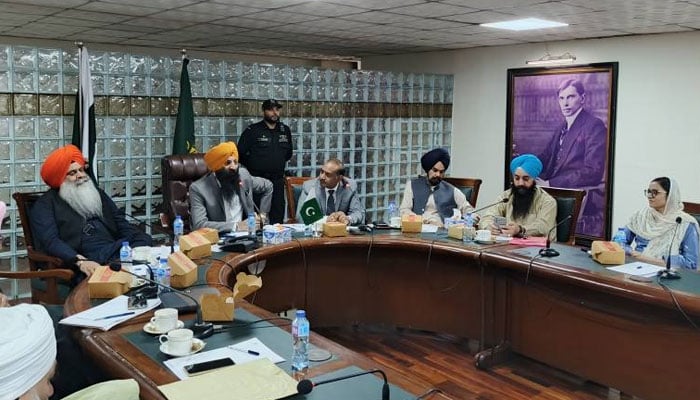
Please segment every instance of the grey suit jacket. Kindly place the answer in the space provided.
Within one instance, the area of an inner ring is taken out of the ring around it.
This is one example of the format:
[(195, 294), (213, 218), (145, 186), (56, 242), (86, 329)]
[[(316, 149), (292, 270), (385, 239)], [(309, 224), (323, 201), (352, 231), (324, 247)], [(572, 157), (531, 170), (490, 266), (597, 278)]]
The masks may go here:
[[(209, 227), (221, 231), (233, 229), (233, 224), (226, 221), (226, 214), (224, 208), (224, 203), (219, 184), (214, 173), (210, 172), (191, 184), (189, 191), (191, 221), (192, 229), (198, 229), (202, 227)], [(262, 178), (253, 178), (244, 167), (239, 167), (241, 183), (240, 199), (243, 210), (243, 220), (249, 212), (255, 212), (253, 193), (261, 193), (261, 211), (265, 213), (269, 211), (272, 194), (272, 184), (269, 180)]]
[[(364, 223), (365, 215), (365, 209), (360, 200), (357, 190), (357, 185), (355, 181), (344, 177), (346, 184), (341, 183), (338, 187), (335, 197), (336, 211), (342, 211), (347, 215), (350, 221), (350, 225), (356, 225)], [(322, 213), (326, 215), (326, 204), (327, 202), (325, 189), (321, 187), (320, 182), (317, 178), (304, 182), (303, 189), (298, 201), (296, 216), (297, 221), (302, 221), (300, 213), (303, 204), (311, 192), (314, 191), (315, 197), (319, 203)]]

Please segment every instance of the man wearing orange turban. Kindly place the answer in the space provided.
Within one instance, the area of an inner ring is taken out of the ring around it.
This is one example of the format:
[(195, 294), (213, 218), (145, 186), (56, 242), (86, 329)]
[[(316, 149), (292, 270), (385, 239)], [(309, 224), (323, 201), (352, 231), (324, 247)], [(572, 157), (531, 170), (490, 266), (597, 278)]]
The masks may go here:
[(260, 209), (263, 218), (270, 208), (273, 187), (271, 182), (267, 179), (251, 176), (247, 169), (238, 164), (238, 152), (236, 144), (232, 142), (225, 142), (211, 148), (204, 156), (204, 160), (210, 172), (190, 185), (190, 208), (192, 229), (207, 227), (222, 231), (235, 230), (236, 224), (245, 220), (250, 213), (255, 213), (256, 209), (253, 200), (253, 194), (261, 194)]
[[(41, 169), (41, 177), (50, 188), (33, 206), (30, 213), (30, 221), (38, 249), (63, 260), (65, 265), (89, 275), (99, 266), (118, 258), (119, 249), (124, 241), (128, 241), (132, 247), (151, 245), (151, 237), (128, 223), (123, 214), (109, 196), (95, 185), (86, 172), (85, 160), (79, 149), (73, 145), (67, 145), (50, 152)], [(85, 275), (77, 274), (79, 280)]]

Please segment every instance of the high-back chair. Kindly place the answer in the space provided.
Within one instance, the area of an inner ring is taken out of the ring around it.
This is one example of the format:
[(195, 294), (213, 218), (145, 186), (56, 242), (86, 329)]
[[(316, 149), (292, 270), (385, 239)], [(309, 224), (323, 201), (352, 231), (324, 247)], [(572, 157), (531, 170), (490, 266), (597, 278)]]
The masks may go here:
[(32, 302), (48, 304), (63, 304), (71, 289), (70, 283), (75, 274), (73, 270), (65, 268), (61, 259), (47, 255), (37, 250), (34, 241), (30, 221), (30, 212), (33, 205), (44, 192), (34, 192), (28, 193), (16, 192), (12, 196), (16, 203), (23, 230), (29, 266), (29, 271), (14, 272), (10, 271), (0, 271), (0, 278), (19, 279), (30, 279)]
[(190, 227), (190, 215), (189, 188), (191, 183), (205, 175), (208, 171), (207, 165), (204, 161), (204, 153), (193, 153), (195, 154), (177, 155), (170, 155), (163, 157), (161, 161), (162, 171), (163, 205), (164, 203), (168, 221), (174, 221), (176, 215), (180, 215), (184, 223), (185, 231), (189, 231)]
[(288, 218), (287, 222), (292, 223), (296, 223), (296, 213), (297, 203), (300, 197), (303, 190), (303, 186), (304, 182), (308, 180), (313, 179), (312, 177), (285, 177), (285, 188), (287, 203), (287, 210)]
[(698, 222), (700, 225), (700, 203), (683, 202), (685, 212), (693, 216)]
[(457, 188), (462, 191), (472, 207), (476, 207), (476, 204), (482, 180), (477, 178), (465, 178), (449, 177), (445, 177), (444, 180)]
[(549, 187), (542, 187), (542, 189), (555, 198), (557, 205), (556, 223), (558, 224), (570, 215), (571, 217), (568, 223), (564, 223), (558, 226), (557, 231), (557, 242), (574, 244), (574, 235), (578, 218), (582, 207), (583, 199), (587, 193), (583, 190), (579, 190), (559, 188)]

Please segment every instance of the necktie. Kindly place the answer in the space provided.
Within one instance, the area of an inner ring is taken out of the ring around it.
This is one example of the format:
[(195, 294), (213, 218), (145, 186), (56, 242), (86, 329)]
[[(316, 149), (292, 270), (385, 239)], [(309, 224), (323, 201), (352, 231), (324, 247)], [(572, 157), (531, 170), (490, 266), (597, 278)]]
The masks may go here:
[(326, 208), (326, 215), (330, 215), (331, 213), (335, 211), (335, 203), (333, 195), (335, 191), (336, 190), (328, 190), (328, 194)]
[(567, 128), (562, 128), (561, 132), (560, 133), (559, 141), (559, 145), (562, 146), (565, 134), (569, 131), (568, 130)]

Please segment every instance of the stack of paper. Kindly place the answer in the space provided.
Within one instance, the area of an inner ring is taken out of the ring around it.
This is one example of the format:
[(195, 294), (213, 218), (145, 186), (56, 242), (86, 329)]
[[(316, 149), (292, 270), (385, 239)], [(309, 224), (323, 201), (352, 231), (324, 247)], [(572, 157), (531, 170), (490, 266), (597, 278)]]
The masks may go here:
[(635, 262), (626, 264), (608, 268), (606, 269), (613, 271), (637, 276), (652, 277), (657, 275), (658, 271), (664, 270), (666, 268), (655, 265), (642, 262)]
[(161, 304), (160, 299), (148, 299), (147, 308), (128, 310), (128, 297), (124, 295), (114, 298), (100, 305), (62, 319), (59, 323), (67, 325), (100, 329), (106, 331), (120, 323), (152, 310)]

